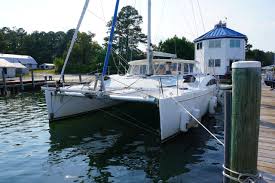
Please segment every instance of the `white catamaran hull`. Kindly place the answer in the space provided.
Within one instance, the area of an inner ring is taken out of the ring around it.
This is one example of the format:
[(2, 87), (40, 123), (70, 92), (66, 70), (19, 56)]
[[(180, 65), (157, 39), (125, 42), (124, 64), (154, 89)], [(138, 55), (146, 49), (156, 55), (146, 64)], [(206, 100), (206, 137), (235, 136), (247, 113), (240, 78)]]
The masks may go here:
[(212, 90), (207, 90), (202, 92), (202, 91), (196, 93), (192, 93), (188, 96), (179, 96), (170, 98), (160, 99), (159, 102), (160, 126), (161, 136), (161, 140), (166, 139), (180, 132), (186, 132), (190, 128), (198, 125), (188, 112), (190, 112), (196, 119), (200, 120), (200, 118), (204, 116), (208, 112), (209, 108), (209, 104), (212, 97), (216, 95), (214, 89)]
[[(170, 137), (175, 135), (180, 132), (186, 132), (190, 128), (197, 125), (191, 115), (186, 112), (185, 109), (189, 111), (192, 115), (199, 119), (208, 112), (209, 106), (210, 101), (212, 97), (216, 95), (216, 87), (211, 88), (211, 87), (204, 90), (200, 90), (183, 95), (179, 96), (164, 98), (160, 98), (158, 101), (160, 122), (161, 140), (164, 140)], [(45, 89), (45, 93), (49, 119), (51, 121), (78, 115), (92, 111), (105, 108), (121, 103), (121, 101), (113, 100), (106, 98), (90, 98), (82, 94), (59, 93), (54, 91), (50, 89), (49, 90)]]
[(63, 94), (57, 93), (54, 91), (49, 90), (45, 90), (45, 94), (47, 106), (49, 120), (52, 121), (82, 114), (104, 108), (112, 106), (118, 104), (118, 103), (119, 102), (108, 99), (104, 99), (88, 98), (81, 94), (77, 95), (73, 94)]

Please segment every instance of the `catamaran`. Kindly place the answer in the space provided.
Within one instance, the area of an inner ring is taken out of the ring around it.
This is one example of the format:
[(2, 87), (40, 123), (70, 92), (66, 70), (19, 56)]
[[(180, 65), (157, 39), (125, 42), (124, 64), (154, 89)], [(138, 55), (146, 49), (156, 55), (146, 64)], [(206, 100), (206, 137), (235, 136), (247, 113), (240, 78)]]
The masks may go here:
[[(180, 132), (186, 132), (190, 127), (198, 126), (194, 118), (199, 119), (208, 112), (212, 112), (217, 102), (216, 96), (217, 92), (217, 84), (215, 76), (203, 74), (199, 71), (198, 62), (193, 60), (187, 60), (177, 59), (176, 55), (158, 52), (153, 52), (151, 45), (151, 0), (148, 0), (148, 20), (147, 53), (147, 59), (128, 62), (129, 66), (128, 72), (124, 75), (107, 75), (108, 63), (109, 58), (112, 47), (112, 41), (118, 12), (119, 0), (117, 0), (113, 18), (107, 51), (104, 63), (103, 73), (95, 75), (95, 80), (87, 84), (81, 84), (66, 86), (61, 84), (54, 87), (41, 87), (45, 92), (49, 120), (53, 121), (109, 107), (125, 102), (142, 103), (146, 103), (157, 106), (159, 110), (160, 128), (160, 139), (164, 140), (175, 135)], [(86, 0), (80, 19), (61, 73), (61, 79), (64, 74), (64, 71), (80, 25), (90, 0)]]

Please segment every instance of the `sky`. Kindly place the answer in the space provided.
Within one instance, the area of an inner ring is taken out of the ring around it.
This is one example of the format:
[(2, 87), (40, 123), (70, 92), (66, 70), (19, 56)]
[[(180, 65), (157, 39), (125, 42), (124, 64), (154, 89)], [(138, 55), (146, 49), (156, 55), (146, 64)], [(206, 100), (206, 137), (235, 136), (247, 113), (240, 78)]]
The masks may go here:
[[(184, 36), (191, 41), (203, 34), (211, 30), (220, 20), (226, 21), (228, 27), (241, 33), (247, 35), (249, 43), (252, 44), (254, 49), (259, 49), (267, 51), (275, 51), (275, 4), (274, 0), (152, 0), (152, 43), (157, 45), (159, 41), (164, 40), (175, 35), (180, 37)], [(76, 27), (85, 0), (0, 0), (0, 27), (12, 27), (23, 28), (29, 33), (36, 30), (41, 31), (65, 31)], [(95, 40), (103, 44), (103, 39), (107, 34), (106, 21), (109, 21), (112, 17), (115, 5), (115, 0), (91, 0), (80, 30), (85, 32), (90, 31), (96, 34)], [(147, 0), (120, 0), (120, 8), (126, 5), (133, 5), (143, 17), (144, 22), (142, 23), (143, 32), (147, 34)]]

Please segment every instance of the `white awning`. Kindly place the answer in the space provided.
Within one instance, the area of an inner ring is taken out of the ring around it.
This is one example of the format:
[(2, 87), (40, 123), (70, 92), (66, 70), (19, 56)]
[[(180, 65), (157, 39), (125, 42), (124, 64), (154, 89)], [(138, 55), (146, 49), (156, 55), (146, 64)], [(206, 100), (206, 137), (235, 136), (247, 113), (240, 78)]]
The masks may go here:
[(9, 62), (4, 59), (1, 59), (0, 57), (0, 68), (15, 68), (15, 65)]

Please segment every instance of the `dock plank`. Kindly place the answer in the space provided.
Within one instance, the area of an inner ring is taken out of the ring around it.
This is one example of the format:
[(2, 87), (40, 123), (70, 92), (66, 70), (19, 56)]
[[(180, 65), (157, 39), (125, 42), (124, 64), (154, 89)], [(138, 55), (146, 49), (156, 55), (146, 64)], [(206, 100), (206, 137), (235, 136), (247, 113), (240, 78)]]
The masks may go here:
[(262, 89), (261, 108), (261, 121), (259, 135), (258, 156), (258, 170), (264, 174), (270, 175), (268, 179), (265, 181), (270, 182), (275, 182), (275, 128), (275, 90), (270, 90), (270, 88), (263, 85)]

